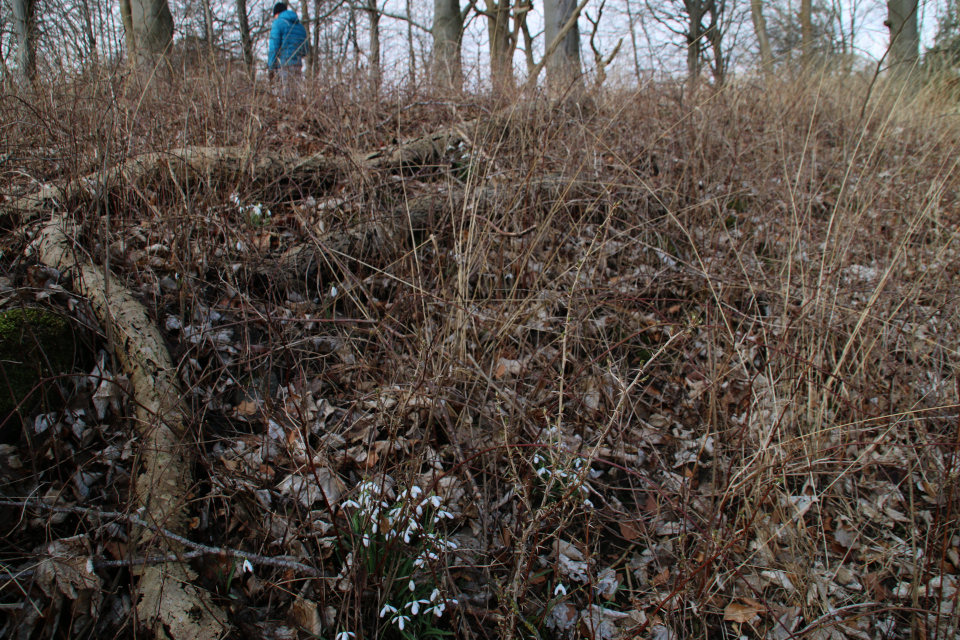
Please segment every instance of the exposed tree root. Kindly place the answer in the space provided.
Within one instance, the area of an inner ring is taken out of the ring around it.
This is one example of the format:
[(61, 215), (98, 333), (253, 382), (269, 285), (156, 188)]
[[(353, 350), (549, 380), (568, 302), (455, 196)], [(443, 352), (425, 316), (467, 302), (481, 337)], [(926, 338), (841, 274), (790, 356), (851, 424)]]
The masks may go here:
[[(136, 407), (136, 422), (140, 440), (141, 472), (135, 482), (135, 502), (142, 509), (141, 518), (155, 526), (180, 534), (186, 531), (187, 511), (185, 507), (186, 495), (192, 485), (191, 453), (186, 434), (175, 367), (158, 330), (144, 307), (119, 283), (111, 282), (108, 290), (102, 271), (79, 258), (73, 246), (71, 226), (61, 218), (55, 218), (43, 228), (36, 245), (41, 262), (72, 277), (75, 289), (89, 300), (100, 322), (105, 326), (110, 325), (116, 342), (113, 347), (125, 373), (129, 378)], [(208, 594), (189, 583), (196, 577), (182, 562), (169, 562), (144, 567), (140, 576), (138, 613), (141, 622), (152, 628), (156, 637), (177, 640), (212, 640), (221, 636), (227, 624), (227, 617), (210, 599)], [(139, 539), (142, 547), (153, 547), (166, 554), (182, 552), (183, 546), (144, 528)]]

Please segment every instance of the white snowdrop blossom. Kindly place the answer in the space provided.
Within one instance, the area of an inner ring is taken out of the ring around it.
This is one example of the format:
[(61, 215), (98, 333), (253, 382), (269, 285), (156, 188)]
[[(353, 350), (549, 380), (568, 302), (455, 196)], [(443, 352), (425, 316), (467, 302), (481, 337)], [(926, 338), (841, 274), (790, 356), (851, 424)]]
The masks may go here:
[(558, 583), (554, 590), (554, 596), (561, 594), (565, 597), (567, 595), (567, 591), (565, 587), (562, 583)]
[(410, 617), (403, 615), (399, 615), (392, 619), (396, 623), (400, 630), (404, 629), (406, 623), (410, 622)]
[(342, 631), (336, 635), (335, 640), (348, 640), (355, 637), (355, 632)]
[(406, 604), (405, 607), (410, 609), (412, 615), (416, 615), (419, 613), (421, 604), (428, 604), (431, 602), (428, 600), (421, 599), (417, 600), (414, 600)]
[(246, 573), (253, 572), (253, 565), (248, 559), (244, 559), (241, 570), (241, 573)]
[(395, 614), (398, 610), (390, 604), (385, 604), (383, 608), (380, 610), (379, 617), (383, 618), (388, 614)]

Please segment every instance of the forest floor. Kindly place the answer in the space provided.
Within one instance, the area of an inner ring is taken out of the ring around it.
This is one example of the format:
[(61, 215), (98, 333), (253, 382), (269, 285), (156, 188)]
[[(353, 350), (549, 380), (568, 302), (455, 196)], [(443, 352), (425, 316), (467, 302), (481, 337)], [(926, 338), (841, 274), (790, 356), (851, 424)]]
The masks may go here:
[(68, 319), (77, 345), (70, 365), (55, 370), (49, 354), (32, 365), (47, 380), (0, 425), (0, 638), (160, 637), (182, 640), (213, 638), (613, 638), (926, 639), (957, 637), (960, 560), (960, 424), (958, 400), (960, 178), (956, 108), (923, 92), (910, 99), (880, 81), (826, 77), (769, 88), (747, 84), (689, 92), (671, 84), (605, 91), (581, 109), (530, 98), (501, 105), (488, 96), (445, 98), (400, 93), (376, 102), (347, 82), (307, 88), (303, 103), (282, 104), (238, 73), (152, 80), (95, 75), (1, 97), (0, 312), (38, 308)]

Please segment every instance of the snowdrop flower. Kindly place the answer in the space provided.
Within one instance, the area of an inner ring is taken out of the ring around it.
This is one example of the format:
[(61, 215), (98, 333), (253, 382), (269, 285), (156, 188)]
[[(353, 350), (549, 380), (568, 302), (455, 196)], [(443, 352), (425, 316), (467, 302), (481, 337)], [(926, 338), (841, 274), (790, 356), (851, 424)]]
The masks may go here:
[(412, 592), (416, 590), (416, 586), (414, 581), (412, 580), (410, 580), (408, 586), (409, 586), (409, 590)]
[(354, 632), (342, 631), (336, 635), (335, 640), (348, 640), (356, 636)]
[(550, 472), (545, 466), (537, 470), (537, 475), (541, 477), (543, 477), (545, 474), (549, 476)]
[(399, 615), (401, 616), (396, 616), (393, 620), (398, 626), (401, 631), (404, 629), (405, 623), (409, 622), (410, 620), (409, 616)]
[(241, 573), (253, 572), (253, 565), (248, 559), (244, 559), (241, 570)]
[(236, 245), (236, 249), (239, 251), (241, 251), (243, 250), (243, 246), (242, 242), (238, 241)]
[(364, 547), (369, 547), (370, 545), (370, 539), (369, 535), (365, 534), (364, 534), (362, 538), (362, 543)]
[(422, 599), (416, 600), (407, 603), (406, 608), (411, 608), (411, 615), (417, 615), (419, 612), (421, 604), (427, 604), (431, 603), (427, 600)]
[(435, 588), (431, 593), (429, 600), (430, 602), (434, 602), (436, 599), (440, 594), (440, 593), (439, 589)]
[(595, 508), (594, 504), (588, 499), (585, 499), (583, 505), (591, 509)]
[(332, 286), (330, 292), (329, 297), (333, 298), (337, 297), (338, 293), (338, 289), (334, 286)]
[(415, 499), (424, 492), (422, 490), (419, 486), (414, 485), (411, 489), (410, 492), (411, 497)]
[(565, 596), (567, 595), (567, 591), (565, 587), (562, 583), (558, 583), (554, 590), (554, 596), (561, 594)]
[(389, 614), (393, 614), (397, 612), (396, 608), (389, 604), (385, 604), (383, 608), (380, 610), (379, 617), (382, 618)]
[(432, 506), (436, 509), (440, 508), (441, 504), (442, 506), (442, 501), (440, 497), (436, 495), (435, 495), (430, 498), (430, 502)]
[(541, 461), (542, 460), (538, 454), (535, 454), (532, 459), (533, 464), (539, 464)]
[(341, 509), (347, 508), (350, 507), (359, 509), (360, 508), (360, 504), (353, 500), (349, 500), (344, 502), (341, 504)]

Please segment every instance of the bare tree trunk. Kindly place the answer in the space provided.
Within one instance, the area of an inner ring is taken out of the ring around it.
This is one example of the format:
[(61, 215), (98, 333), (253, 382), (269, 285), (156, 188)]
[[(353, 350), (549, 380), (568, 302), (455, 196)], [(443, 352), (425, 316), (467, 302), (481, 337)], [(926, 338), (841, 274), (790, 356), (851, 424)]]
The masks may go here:
[(99, 62), (99, 57), (97, 43), (94, 31), (92, 15), (90, 8), (89, 0), (82, 0), (81, 5), (81, 9), (84, 21), (84, 34), (86, 38), (89, 58), (95, 63)]
[(367, 0), (366, 10), (368, 14), (370, 27), (370, 52), (369, 56), (371, 85), (374, 93), (379, 93), (382, 80), (379, 22), (381, 17), (377, 4), (377, 0)]
[[(578, 26), (575, 24), (565, 36), (547, 62), (547, 79), (548, 85), (553, 92), (565, 92), (573, 88), (573, 83), (579, 83), (581, 77), (580, 34)], [(548, 44), (553, 41), (567, 22), (574, 14), (577, 4), (576, 0), (544, 0), (545, 28), (545, 40)]]
[(801, 26), (801, 64), (802, 68), (805, 72), (809, 70), (812, 56), (813, 46), (812, 5), (812, 0), (801, 0), (800, 18)]
[(751, 0), (751, 11), (754, 28), (759, 45), (761, 62), (761, 67), (765, 75), (770, 76), (773, 71), (773, 56), (771, 47), (768, 36), (765, 18), (763, 14), (762, 0)]
[(701, 65), (701, 55), (703, 31), (702, 22), (704, 12), (701, 0), (687, 0), (685, 3), (688, 15), (687, 50), (687, 60), (688, 78), (691, 84), (695, 85), (699, 80)]
[(120, 0), (120, 9), (122, 24), (123, 22), (126, 50), (127, 62), (132, 65), (135, 63), (136, 55), (136, 38), (132, 21), (132, 15), (131, 0)]
[(905, 77), (911, 73), (919, 59), (918, 8), (918, 0), (888, 0), (887, 4), (888, 12), (888, 17), (885, 23), (890, 32), (890, 43), (889, 47), (890, 67), (893, 73)]
[(317, 22), (314, 26), (313, 37), (313, 41), (310, 54), (311, 62), (311, 72), (315, 78), (318, 74), (320, 53), (320, 34), (321, 32), (320, 17), (322, 13), (322, 6), (323, 0), (315, 0), (314, 11), (315, 18)]
[(459, 0), (434, 0), (434, 18), (431, 32), (433, 37), (433, 72), (434, 82), (439, 86), (459, 92), (462, 88), (462, 52), (461, 48), (464, 23), (459, 4)]
[(408, 69), (409, 77), (408, 82), (411, 87), (415, 87), (417, 81), (416, 74), (416, 53), (414, 45), (413, 29), (412, 0), (406, 0), (405, 10), (408, 19), (407, 24), (407, 30), (408, 58)]
[(636, 34), (635, 17), (631, 8), (630, 0), (626, 0), (626, 7), (628, 18), (633, 54), (633, 61), (638, 84), (642, 82), (642, 75), (639, 60), (638, 47)]
[(524, 49), (526, 68), (528, 77), (532, 74), (537, 65), (534, 60), (533, 50), (534, 46), (534, 39), (531, 34), (526, 19), (525, 15), (521, 23), (521, 29), (524, 40)]
[(35, 37), (36, 13), (35, 0), (13, 0), (13, 6), (14, 26), (17, 37), (18, 50), (17, 55), (18, 71), (26, 80), (33, 81), (36, 77)]
[(500, 0), (496, 4), (491, 0), (487, 0), (487, 14), (492, 85), (495, 92), (512, 90), (515, 86), (512, 60), (513, 50), (510, 29), (510, 7), (509, 0)]
[(167, 0), (129, 0), (132, 29), (134, 36), (137, 55), (140, 62), (152, 62), (154, 58), (164, 54), (172, 43), (173, 31), (173, 21)]
[(241, 45), (244, 62), (252, 72), (254, 62), (253, 57), (253, 50), (248, 17), (246, 0), (236, 0), (236, 8), (240, 33)]
[[(306, 32), (306, 41), (308, 44), (312, 41), (311, 34), (311, 25), (309, 0), (301, 0), (301, 12), (302, 10), (301, 22)], [(315, 50), (311, 47), (306, 59), (307, 73), (312, 76), (314, 67)], [(313, 25), (313, 28), (316, 29), (318, 25)], [(315, 15), (319, 16), (319, 12)]]
[(210, 0), (201, 0), (202, 9), (203, 11), (205, 38), (209, 53), (212, 60), (214, 48), (214, 29), (212, 9), (211, 10)]

